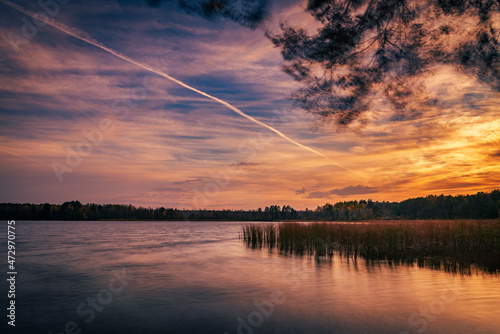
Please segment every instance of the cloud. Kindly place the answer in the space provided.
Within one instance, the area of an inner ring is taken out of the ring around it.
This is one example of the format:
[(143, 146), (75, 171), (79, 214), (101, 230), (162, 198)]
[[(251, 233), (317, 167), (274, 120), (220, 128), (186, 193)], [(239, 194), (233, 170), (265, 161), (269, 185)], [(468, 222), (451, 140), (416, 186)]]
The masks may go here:
[(186, 189), (192, 187), (196, 186), (203, 182), (204, 180), (200, 178), (195, 178), (197, 179), (188, 179), (180, 181), (176, 181), (170, 182), (161, 186), (157, 188), (153, 189), (153, 191), (162, 192), (186, 192)]
[[(373, 111), (376, 119), (361, 133), (335, 132), (327, 127), (311, 129), (314, 117), (299, 110), (289, 110), (289, 103), (282, 103), (284, 96), (299, 86), (280, 71), (280, 52), (263, 36), (263, 32), (242, 27), (228, 21), (215, 23), (179, 10), (141, 8), (121, 2), (120, 15), (115, 15), (118, 9), (99, 6), (91, 0), (66, 7), (56, 19), (74, 25), (133, 58), (158, 67), (164, 71), (229, 101), (258, 119), (325, 153), (333, 160), (357, 172), (352, 174), (306, 152), (210, 101), (160, 78), (148, 81), (152, 86), (144, 98), (135, 99), (149, 73), (50, 29), (45, 28), (16, 54), (7, 40), (0, 38), (0, 166), (0, 187), (11, 191), (0, 194), (0, 202), (47, 202), (60, 203), (75, 198), (82, 202), (119, 203), (147, 206), (192, 207), (195, 191), (213, 191), (214, 176), (230, 174), (230, 182), (220, 188), (206, 207), (219, 208), (252, 208), (288, 204), (297, 209), (316, 206), (324, 198), (374, 193), (372, 200), (398, 200), (435, 193), (463, 194), (494, 189), (499, 184), (500, 126), (498, 108), (500, 98), (471, 79), (463, 80), (444, 68), (429, 79), (448, 104), (436, 113), (418, 121), (400, 121), (397, 125), (389, 123), (382, 107)], [(87, 139), (84, 131), (97, 131), (103, 118), (109, 118), (114, 126), (71, 173), (64, 174), (64, 182), (60, 184), (51, 166), (54, 161), (66, 165), (67, 147), (75, 148)], [(6, 10), (0, 13), (0, 34), (19, 31), (20, 14)], [(310, 16), (295, 4), (282, 1), (273, 5), (296, 11), (300, 26), (302, 17), (310, 21)], [(112, 107), (115, 100), (129, 109), (128, 116), (122, 120)]]
[[(307, 196), (307, 198), (329, 198), (333, 195), (344, 196), (356, 195), (376, 193), (379, 189), (375, 187), (364, 186), (359, 184), (355, 186), (348, 186), (343, 188), (339, 188), (333, 189), (329, 191), (320, 191), (310, 192)], [(296, 191), (297, 195), (298, 194), (306, 192), (304, 187), (300, 192)]]
[(493, 158), (500, 158), (500, 150), (499, 150), (495, 152), (490, 154), (489, 156)]
[(306, 192), (306, 190), (304, 186), (301, 190), (297, 190), (294, 192), (298, 195), (307, 193)]
[(369, 194), (374, 193), (378, 191), (378, 189), (374, 187), (363, 186), (358, 184), (359, 185), (353, 186), (349, 186), (342, 188), (338, 189), (334, 189), (330, 191), (331, 194), (335, 194), (341, 196), (353, 195), (360, 194)]
[(235, 163), (230, 163), (229, 162), (228, 167), (240, 170), (253, 170), (257, 167), (261, 165), (261, 163), (249, 162), (239, 162)]
[(329, 192), (323, 192), (315, 191), (317, 192), (312, 192), (307, 195), (307, 198), (329, 198), (331, 197), (331, 193)]
[[(189, 1), (179, 0), (178, 3), (180, 7), (189, 13), (199, 15), (207, 19), (213, 20), (219, 18), (227, 18), (242, 25), (253, 29), (260, 25), (265, 18), (269, 15), (269, 1), (265, 0), (247, 0), (243, 1), (233, 0), (222, 1), (208, 0), (191, 0)], [(148, 5), (152, 7), (158, 7), (164, 2), (169, 0), (147, 0)]]

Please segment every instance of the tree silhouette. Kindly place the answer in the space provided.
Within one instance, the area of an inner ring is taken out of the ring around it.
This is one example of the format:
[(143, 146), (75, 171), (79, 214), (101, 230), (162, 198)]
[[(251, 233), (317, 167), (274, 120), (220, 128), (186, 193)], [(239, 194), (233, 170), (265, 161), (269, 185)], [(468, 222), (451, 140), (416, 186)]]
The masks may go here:
[(424, 74), (440, 66), (451, 66), (455, 69), (474, 76), (495, 91), (500, 91), (500, 52), (498, 40), (500, 25), (499, 13), (500, 5), (499, 0), (345, 0), (309, 0), (306, 9), (321, 26), (315, 34), (310, 34), (302, 28), (294, 28), (282, 22), (280, 34), (266, 34), (276, 47), (280, 47), (284, 61), (282, 65), (283, 71), (302, 84), (301, 88), (291, 94), (296, 106), (327, 119), (332, 119), (340, 126), (347, 126), (372, 107), (375, 101), (382, 101), (393, 108), (395, 120), (416, 118), (439, 101), (426, 92), (421, 80)]
[(108, 220), (112, 219), (121, 220), (127, 219), (136, 220), (172, 220), (183, 221), (186, 216), (191, 220), (207, 220), (211, 221), (222, 220), (237, 221), (294, 220), (300, 221), (313, 220), (331, 220), (335, 221), (381, 219), (387, 218), (396, 219), (489, 219), (500, 218), (500, 189), (488, 193), (480, 192), (474, 195), (440, 196), (431, 195), (426, 197), (408, 199), (401, 202), (383, 202), (368, 200), (338, 202), (333, 205), (328, 203), (313, 210), (296, 210), (288, 205), (272, 205), (264, 209), (252, 210), (192, 210), (168, 208), (161, 207), (156, 209), (114, 204), (100, 204), (90, 203), (83, 205), (78, 201), (65, 202), (61, 205), (50, 204), (8, 203), (0, 203), (0, 220)]

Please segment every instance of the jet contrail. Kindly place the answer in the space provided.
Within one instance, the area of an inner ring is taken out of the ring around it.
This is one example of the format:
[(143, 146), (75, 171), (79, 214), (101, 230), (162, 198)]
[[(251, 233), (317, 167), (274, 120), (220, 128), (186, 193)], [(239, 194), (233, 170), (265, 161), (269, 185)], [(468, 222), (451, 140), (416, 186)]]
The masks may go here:
[[(4, 4), (18, 11), (35, 19), (43, 22), (55, 28), (64, 33), (74, 37), (80, 40), (95, 46), (119, 58), (146, 70), (161, 76), (179, 85), (197, 93), (221, 104), (254, 123), (273, 132), (284, 139), (293, 144), (324, 158), (328, 158), (327, 156), (317, 151), (290, 138), (278, 130), (258, 120), (223, 100), (206, 93), (166, 74), (148, 65), (136, 61), (111, 49), (89, 37), (87, 34), (65, 25), (45, 16), (37, 15), (33, 12), (7, 0), (0, 0)], [(345, 169), (345, 167), (337, 163), (334, 164)]]
[(11, 155), (17, 157), (31, 161), (46, 166), (52, 167), (52, 166), (39, 160), (35, 159), (22, 155), (15, 153), (10, 152), (12, 151), (7, 150), (3, 147), (0, 146), (0, 152), (3, 152)]

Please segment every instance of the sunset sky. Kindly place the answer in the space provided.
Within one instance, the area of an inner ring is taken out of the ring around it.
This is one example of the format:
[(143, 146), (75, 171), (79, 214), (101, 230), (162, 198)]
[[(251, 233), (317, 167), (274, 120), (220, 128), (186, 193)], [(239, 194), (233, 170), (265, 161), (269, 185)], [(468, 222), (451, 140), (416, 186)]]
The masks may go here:
[[(276, 33), (280, 19), (314, 30), (314, 24), (300, 1), (274, 1), (263, 27), (251, 30), (229, 20), (210, 20), (184, 12), (173, 2), (167, 2), (158, 8), (150, 8), (145, 1), (71, 1), (59, 7), (56, 21), (84, 32), (104, 45), (138, 62), (149, 65), (195, 88), (228, 102), (259, 121), (271, 126), (297, 142), (321, 153), (323, 157), (288, 141), (220, 104), (47, 25), (39, 28), (37, 33), (13, 48), (12, 35), (22, 36), (23, 25), (34, 20), (0, 2), (0, 202), (61, 203), (72, 199), (87, 203), (112, 203), (151, 207), (252, 209), (272, 205), (290, 205), (298, 210), (350, 199), (397, 200), (432, 194), (467, 194), (496, 189), (500, 187), (500, 95), (473, 78), (446, 67), (435, 68), (425, 79), (426, 89), (441, 102), (417, 120), (394, 121), (382, 102), (365, 115), (367, 122), (342, 130), (299, 109), (293, 109), (287, 97), (300, 86), (280, 70), (281, 54), (264, 35), (266, 29)], [(14, 1), (35, 12), (42, 11), (36, 1)], [(81, 159), (66, 159), (78, 150)], [(57, 175), (54, 165), (66, 171)]]

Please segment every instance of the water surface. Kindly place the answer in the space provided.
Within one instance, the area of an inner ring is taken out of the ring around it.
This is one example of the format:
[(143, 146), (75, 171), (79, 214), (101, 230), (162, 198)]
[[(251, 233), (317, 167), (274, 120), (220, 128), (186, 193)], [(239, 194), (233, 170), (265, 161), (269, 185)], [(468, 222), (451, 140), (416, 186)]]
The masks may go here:
[[(25, 222), (17, 221), (17, 265), (18, 277), (16, 298), (17, 314), (15, 333), (64, 333), (67, 326), (76, 333), (133, 333), (420, 333), (500, 333), (500, 278), (496, 276), (460, 276), (429, 269), (390, 266), (386, 264), (368, 265), (362, 260), (354, 262), (334, 256), (333, 261), (296, 256), (286, 256), (263, 249), (249, 249), (237, 238), (243, 223), (239, 222)], [(6, 253), (5, 232), (0, 238), (2, 253)], [(2, 280), (1, 291), (8, 291), (6, 281)], [(1, 328), (8, 328), (3, 320)]]

